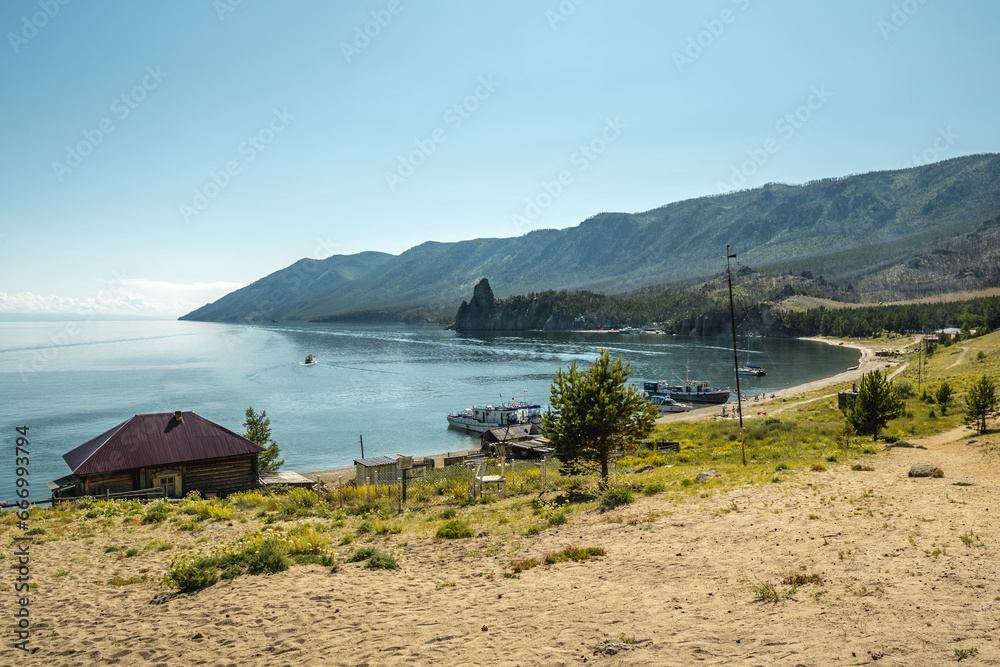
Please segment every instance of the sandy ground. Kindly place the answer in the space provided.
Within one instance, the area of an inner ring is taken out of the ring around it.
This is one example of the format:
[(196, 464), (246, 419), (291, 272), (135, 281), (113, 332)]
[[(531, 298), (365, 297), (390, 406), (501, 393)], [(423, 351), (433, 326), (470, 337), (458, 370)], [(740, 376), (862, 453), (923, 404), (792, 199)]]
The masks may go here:
[[(399, 571), (369, 571), (360, 564), (345, 564), (337, 574), (313, 564), (273, 575), (241, 577), (192, 594), (175, 595), (153, 582), (117, 587), (105, 585), (111, 574), (160, 576), (166, 556), (151, 550), (121, 561), (103, 548), (117, 539), (140, 545), (152, 539), (184, 539), (171, 529), (136, 526), (93, 540), (54, 540), (32, 547), (32, 575), (39, 587), (32, 591), (30, 656), (12, 648), (15, 595), (8, 587), (0, 598), (5, 628), (0, 665), (507, 665), (939, 665), (957, 662), (957, 651), (973, 651), (967, 664), (1000, 664), (1000, 435), (975, 438), (964, 428), (913, 443), (922, 448), (893, 448), (868, 459), (871, 470), (852, 470), (849, 464), (831, 463), (826, 471), (791, 471), (782, 483), (724, 489), (725, 480), (704, 482), (682, 500), (640, 496), (633, 504), (603, 513), (597, 510), (573, 512), (569, 523), (532, 537), (500, 533), (449, 542), (403, 534), (378, 539), (379, 549), (395, 552), (402, 566)], [(603, 547), (607, 555), (596, 560), (541, 566), (507, 579), (511, 558), (538, 557), (569, 545)], [(944, 478), (911, 478), (906, 474), (915, 462), (933, 463), (944, 469)], [(223, 523), (186, 538), (215, 540), (241, 527)], [(757, 600), (761, 583), (774, 586), (777, 602)], [(781, 583), (788, 575), (816, 576), (810, 584)], [(13, 548), (5, 537), (6, 564)]]
[[(955, 650), (977, 649), (969, 664), (1000, 664), (1000, 506), (998, 492), (1000, 437), (969, 439), (962, 430), (920, 442), (926, 449), (892, 449), (871, 459), (872, 471), (853, 471), (847, 464), (831, 464), (826, 472), (796, 471), (783, 483), (721, 491), (713, 481), (681, 503), (662, 496), (644, 497), (619, 510), (574, 513), (570, 523), (532, 538), (497, 535), (445, 542), (405, 535), (389, 536), (379, 548), (397, 550), (401, 571), (370, 571), (351, 563), (335, 574), (312, 564), (274, 575), (243, 577), (190, 595), (168, 595), (154, 583), (117, 587), (102, 585), (115, 570), (128, 577), (146, 567), (158, 572), (163, 555), (147, 552), (123, 562), (103, 553), (104, 536), (89, 546), (80, 541), (53, 541), (34, 547), (33, 574), (39, 584), (31, 610), (34, 654), (24, 657), (7, 637), (0, 653), (2, 665), (509, 665), (864, 665), (940, 665), (955, 660)], [(608, 555), (597, 560), (542, 566), (505, 579), (511, 558), (537, 557), (569, 545), (603, 547)], [(913, 479), (906, 472), (917, 461), (940, 465), (946, 477)], [(777, 603), (755, 601), (754, 585), (772, 583), (782, 597)], [(823, 581), (793, 588), (780, 582), (789, 574), (818, 575)], [(631, 639), (613, 656), (600, 652), (604, 642)], [(13, 592), (3, 594), (3, 617), (11, 623)]]

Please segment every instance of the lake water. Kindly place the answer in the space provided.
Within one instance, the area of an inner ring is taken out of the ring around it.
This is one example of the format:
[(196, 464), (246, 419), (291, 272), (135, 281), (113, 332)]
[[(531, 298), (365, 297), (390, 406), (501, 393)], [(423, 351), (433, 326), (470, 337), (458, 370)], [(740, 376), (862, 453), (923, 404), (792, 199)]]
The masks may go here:
[[(358, 437), (363, 435), (365, 456), (399, 453), (421, 456), (478, 446), (478, 439), (447, 427), (445, 412), (513, 397), (546, 404), (553, 375), (575, 360), (586, 367), (604, 346), (633, 364), (632, 381), (706, 379), (716, 386), (734, 385), (731, 338), (695, 339), (670, 336), (587, 333), (470, 334), (409, 325), (392, 326), (285, 324), (257, 327), (219, 323), (155, 322), (0, 323), (0, 395), (4, 412), (0, 424), (0, 500), (13, 500), (15, 427), (29, 425), (31, 490), (35, 501), (49, 497), (45, 484), (70, 472), (61, 455), (135, 414), (189, 410), (240, 433), (247, 406), (266, 411), (288, 469), (304, 472), (348, 466), (361, 454)], [(858, 362), (857, 351), (807, 341), (753, 338), (741, 357), (768, 370), (765, 378), (741, 378), (742, 393), (771, 392), (838, 373)], [(320, 363), (310, 366), (301, 365), (307, 353), (315, 353)]]

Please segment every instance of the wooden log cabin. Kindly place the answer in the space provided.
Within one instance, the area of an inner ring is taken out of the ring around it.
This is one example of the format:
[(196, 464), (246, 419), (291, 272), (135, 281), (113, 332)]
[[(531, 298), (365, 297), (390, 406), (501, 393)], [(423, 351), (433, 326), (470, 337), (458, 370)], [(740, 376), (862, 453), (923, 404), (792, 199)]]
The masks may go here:
[(49, 484), (54, 499), (87, 496), (101, 496), (145, 490), (168, 497), (182, 497), (192, 491), (198, 491), (203, 497), (222, 496), (259, 486), (258, 458), (264, 448), (237, 434), (194, 413), (177, 411), (173, 413), (141, 414), (133, 417), (65, 454), (64, 458), (73, 473)]

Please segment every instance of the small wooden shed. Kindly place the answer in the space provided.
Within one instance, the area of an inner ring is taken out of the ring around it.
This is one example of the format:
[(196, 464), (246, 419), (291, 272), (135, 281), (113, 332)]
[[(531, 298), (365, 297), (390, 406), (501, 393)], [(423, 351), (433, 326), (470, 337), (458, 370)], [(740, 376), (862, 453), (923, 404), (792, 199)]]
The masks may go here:
[(360, 486), (368, 484), (379, 485), (377, 484), (387, 485), (396, 484), (397, 480), (400, 475), (399, 455), (368, 457), (354, 460), (356, 471), (356, 478), (355, 483)]
[(258, 486), (258, 458), (264, 448), (237, 434), (194, 413), (179, 412), (136, 415), (63, 455), (73, 474), (50, 483), (54, 498), (109, 495), (146, 490), (168, 497), (181, 497), (193, 490), (204, 495), (226, 495)]

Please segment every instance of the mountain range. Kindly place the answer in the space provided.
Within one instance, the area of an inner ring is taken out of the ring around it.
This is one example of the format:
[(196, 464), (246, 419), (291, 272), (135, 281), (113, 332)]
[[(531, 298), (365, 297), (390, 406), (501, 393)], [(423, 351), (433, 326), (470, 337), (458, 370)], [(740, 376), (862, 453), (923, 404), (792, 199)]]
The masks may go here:
[[(181, 317), (187, 320), (234, 321), (369, 319), (405, 319), (422, 309), (448, 309), (452, 314), (482, 277), (487, 277), (499, 297), (542, 290), (583, 289), (608, 293), (625, 293), (677, 281), (717, 275), (724, 266), (722, 258), (727, 244), (743, 266), (786, 272), (808, 271), (834, 280), (849, 277), (857, 283), (910, 287), (922, 264), (941, 265), (944, 251), (947, 268), (960, 284), (965, 277), (973, 281), (985, 255), (997, 252), (976, 241), (976, 231), (1000, 215), (1000, 154), (979, 154), (907, 169), (830, 178), (797, 185), (773, 183), (749, 190), (685, 200), (640, 213), (599, 213), (566, 230), (536, 230), (515, 238), (483, 238), (452, 243), (426, 242), (397, 255), (375, 252), (331, 256), (323, 260), (303, 259)], [(893, 269), (901, 262), (910, 272)]]

